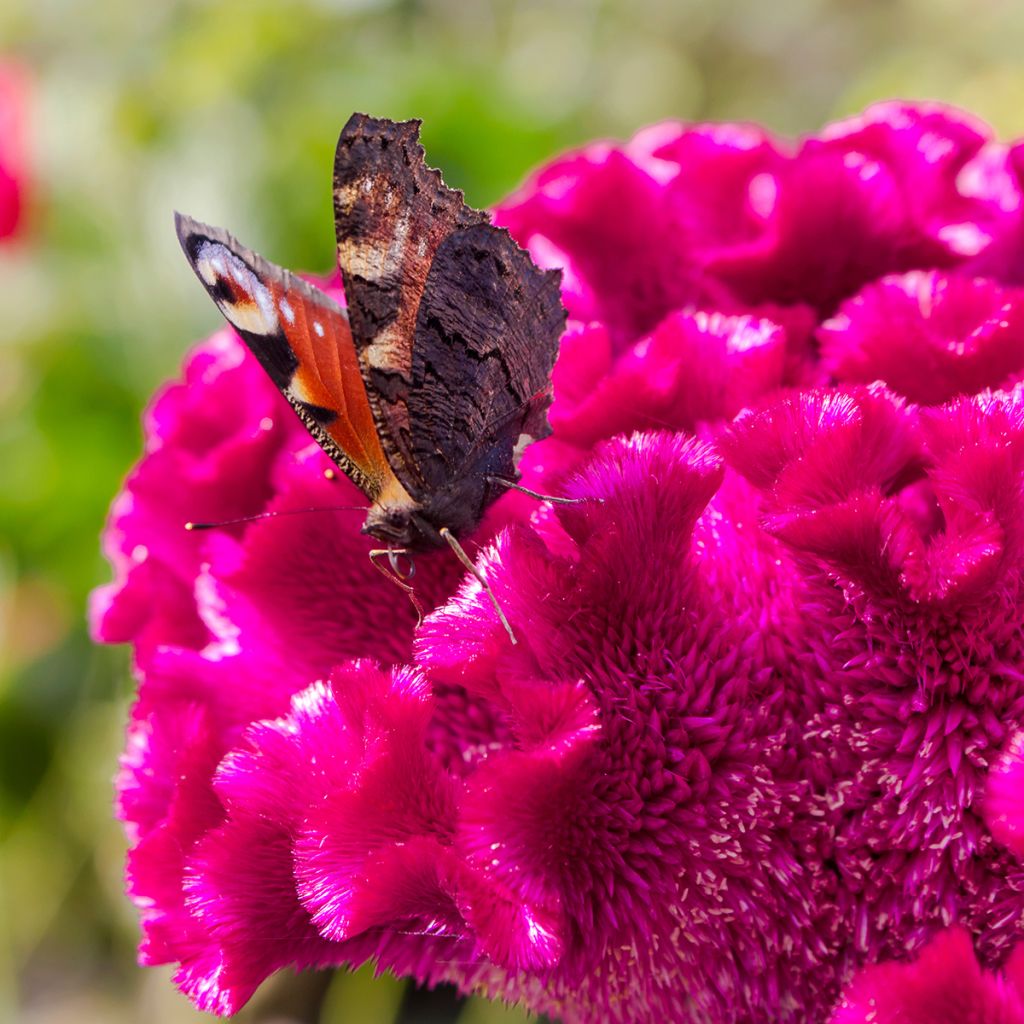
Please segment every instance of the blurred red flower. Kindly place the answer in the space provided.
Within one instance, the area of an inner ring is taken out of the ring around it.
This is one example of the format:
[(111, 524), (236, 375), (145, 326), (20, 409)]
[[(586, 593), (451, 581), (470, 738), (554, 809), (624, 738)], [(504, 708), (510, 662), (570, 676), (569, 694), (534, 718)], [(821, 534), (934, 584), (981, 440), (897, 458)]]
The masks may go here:
[(27, 72), (19, 65), (0, 60), (0, 240), (15, 235), (23, 218), (29, 174), (28, 159), (27, 112), (29, 82)]

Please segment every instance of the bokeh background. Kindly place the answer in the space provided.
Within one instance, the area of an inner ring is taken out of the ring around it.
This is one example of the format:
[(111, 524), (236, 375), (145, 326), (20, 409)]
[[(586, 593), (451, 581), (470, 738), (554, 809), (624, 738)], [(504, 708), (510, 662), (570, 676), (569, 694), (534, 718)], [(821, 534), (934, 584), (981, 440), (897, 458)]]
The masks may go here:
[[(1024, 6), (1017, 0), (415, 0), (231, 0), (223, 2), (8, 0), (0, 5), (0, 149), (21, 163), (24, 206), (14, 235), (0, 241), (0, 1020), (29, 1024), (181, 1024), (201, 1020), (161, 972), (134, 967), (135, 920), (122, 889), (123, 837), (111, 814), (113, 777), (132, 688), (127, 652), (89, 646), (83, 609), (89, 587), (108, 578), (96, 542), (109, 501), (140, 447), (139, 414), (148, 397), (176, 368), (189, 343), (216, 328), (218, 319), (181, 257), (172, 227), (173, 208), (227, 226), (278, 263), (326, 271), (334, 250), (329, 173), (338, 130), (353, 110), (422, 119), (428, 158), (479, 207), (494, 201), (555, 152), (599, 136), (626, 136), (643, 124), (665, 117), (758, 120), (783, 133), (801, 133), (886, 96), (933, 97), (965, 105), (989, 120), (1004, 139), (1024, 134)], [(366, 973), (283, 978), (265, 988), (240, 1020), (378, 1024), (438, 1021), (483, 1024), (524, 1020), (518, 1012), (440, 993), (424, 997)], [(16, 111), (3, 112), (4, 81)]]

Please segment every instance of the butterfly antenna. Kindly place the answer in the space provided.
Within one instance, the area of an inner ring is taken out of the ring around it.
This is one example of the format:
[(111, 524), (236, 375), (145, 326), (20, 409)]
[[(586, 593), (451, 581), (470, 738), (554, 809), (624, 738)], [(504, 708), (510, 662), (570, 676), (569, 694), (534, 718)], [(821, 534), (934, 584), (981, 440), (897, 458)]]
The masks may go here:
[(495, 609), (513, 645), (517, 643), (515, 635), (495, 595), (486, 579), (447, 527), (442, 527), (439, 532), (449, 545), (459, 560), (474, 576), (487, 594)]
[[(405, 549), (388, 549), (374, 549), (369, 552), (369, 558), (373, 566), (383, 575), (407, 594), (417, 614), (417, 629), (422, 622), (424, 615), (422, 606), (415, 594), (414, 589), (407, 581), (414, 575), (415, 566), (411, 559), (411, 553)], [(397, 555), (404, 555), (409, 558), (411, 567), (409, 573), (404, 576), (399, 571), (396, 559)], [(380, 563), (377, 559), (385, 554), (393, 568), (389, 569)]]
[(251, 515), (212, 522), (201, 522), (187, 521), (184, 525), (185, 530), (190, 531), (206, 530), (256, 521), (269, 518), (315, 512), (328, 512), (352, 510), (368, 511), (369, 506), (321, 506), (315, 507), (286, 510), (268, 511)]
[(546, 495), (540, 493), (499, 477), (486, 476), (487, 482), (499, 485), (509, 489), (518, 491), (540, 501), (569, 505), (585, 503), (591, 501), (603, 502), (603, 499), (587, 497), (579, 498), (570, 498)]

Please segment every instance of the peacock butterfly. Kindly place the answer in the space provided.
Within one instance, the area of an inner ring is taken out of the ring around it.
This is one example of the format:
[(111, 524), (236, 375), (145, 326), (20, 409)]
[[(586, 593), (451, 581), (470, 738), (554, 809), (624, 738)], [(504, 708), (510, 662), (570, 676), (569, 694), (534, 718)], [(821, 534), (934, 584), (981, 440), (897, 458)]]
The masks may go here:
[(383, 543), (392, 558), (448, 544), (472, 571), (477, 572), (457, 541), (476, 527), (489, 504), (518, 480), (517, 462), (525, 445), (547, 435), (552, 371), (566, 317), (560, 298), (560, 272), (540, 270), (504, 229), (491, 224), (487, 215), (468, 206), (424, 161), (418, 121), (396, 122), (356, 113), (343, 128), (336, 149), (333, 189), (338, 258), (348, 311), (311, 284), (248, 250), (225, 231), (176, 214), (178, 237), (196, 275), (319, 444), (372, 503), (362, 530)]

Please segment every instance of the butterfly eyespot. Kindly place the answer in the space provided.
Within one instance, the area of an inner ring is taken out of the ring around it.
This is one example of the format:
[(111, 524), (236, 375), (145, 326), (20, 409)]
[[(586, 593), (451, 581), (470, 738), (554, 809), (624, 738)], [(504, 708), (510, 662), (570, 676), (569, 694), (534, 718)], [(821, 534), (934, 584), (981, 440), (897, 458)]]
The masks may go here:
[(236, 299), (234, 289), (230, 281), (224, 277), (218, 277), (211, 288), (211, 293), (215, 301), (221, 301), (229, 303), (234, 303)]

